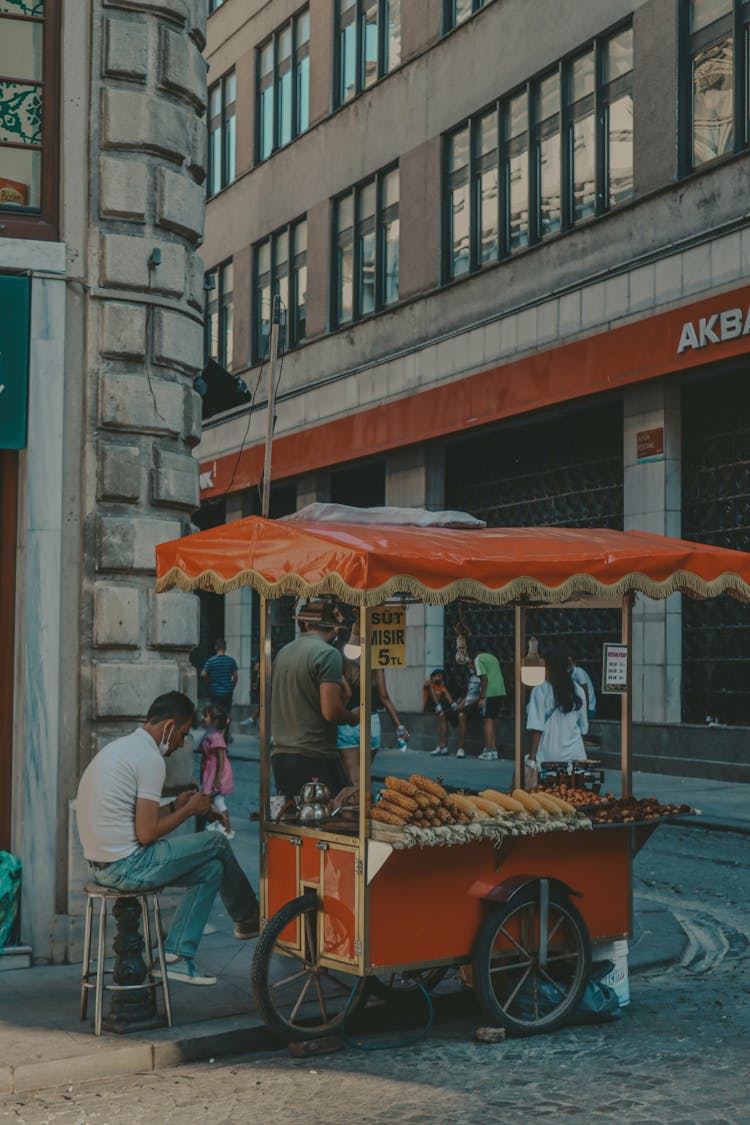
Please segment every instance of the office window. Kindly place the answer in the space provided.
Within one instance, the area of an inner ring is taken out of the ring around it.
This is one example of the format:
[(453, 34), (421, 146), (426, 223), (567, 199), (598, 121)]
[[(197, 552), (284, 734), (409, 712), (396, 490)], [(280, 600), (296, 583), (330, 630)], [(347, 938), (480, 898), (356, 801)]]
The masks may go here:
[(206, 357), (214, 360), (227, 370), (231, 370), (234, 362), (233, 347), (233, 262), (230, 260), (207, 272), (205, 277), (206, 302), (204, 328)]
[(681, 15), (683, 34), (683, 64), (681, 70), (681, 106), (682, 128), (681, 164), (683, 173), (726, 154), (742, 150), (748, 143), (748, 79), (750, 72), (750, 4), (743, 0), (683, 0)]
[(279, 351), (285, 351), (299, 344), (306, 336), (307, 258), (307, 221), (303, 218), (276, 232), (254, 248), (254, 333), (253, 355), (255, 362), (262, 362), (269, 355), (273, 295), (279, 295), (281, 304), (281, 317), (279, 329)]
[(380, 310), (398, 300), (399, 246), (399, 170), (395, 168), (379, 173), (335, 200), (333, 208), (333, 307), (331, 320), (334, 325), (343, 325)]
[(597, 41), (462, 124), (446, 136), (444, 155), (444, 280), (449, 281), (570, 228), (574, 223), (601, 214), (633, 197), (632, 30), (628, 27)]
[(401, 0), (336, 0), (336, 68), (337, 72), (336, 99), (339, 105), (346, 103), (399, 65), (401, 58)]
[(284, 146), (309, 127), (309, 91), (310, 69), (309, 32), (309, 9), (306, 7), (280, 28), (257, 51), (258, 108), (257, 113), (257, 151), (259, 160), (266, 159), (273, 151)]
[(236, 79), (233, 69), (209, 89), (209, 139), (207, 193), (210, 198), (233, 181), (236, 173)]
[(57, 208), (57, 9), (52, 0), (0, 0), (0, 219), (5, 224), (4, 234), (28, 234), (33, 237), (52, 236), (52, 230), (46, 232), (41, 228), (54, 222)]
[(456, 26), (461, 23), (484, 6), (484, 0), (444, 0), (443, 19), (444, 33), (446, 33)]

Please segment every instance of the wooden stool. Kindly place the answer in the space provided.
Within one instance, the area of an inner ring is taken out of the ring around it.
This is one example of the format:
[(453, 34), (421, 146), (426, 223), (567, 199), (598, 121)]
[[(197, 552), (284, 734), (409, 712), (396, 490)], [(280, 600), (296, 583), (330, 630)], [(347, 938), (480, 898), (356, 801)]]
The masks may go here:
[[(100, 1037), (102, 1029), (102, 1007), (103, 991), (121, 991), (163, 988), (165, 1022), (168, 1027), (172, 1026), (171, 1004), (164, 952), (161, 913), (158, 894), (162, 888), (127, 892), (110, 888), (94, 883), (86, 883), (83, 889), (87, 897), (85, 921), (83, 960), (81, 983), (81, 1021), (87, 1018), (88, 990), (95, 989), (95, 1007), (94, 1034)], [(136, 899), (140, 902), (145, 946), (146, 978), (142, 983), (125, 985), (104, 983), (104, 976), (112, 970), (104, 970), (107, 911), (107, 901), (115, 902), (121, 899)], [(100, 900), (98, 937), (95, 980), (91, 980), (90, 961), (94, 899)], [(160, 973), (160, 979), (155, 975), (152, 957), (151, 930), (148, 899), (153, 898), (154, 925)]]

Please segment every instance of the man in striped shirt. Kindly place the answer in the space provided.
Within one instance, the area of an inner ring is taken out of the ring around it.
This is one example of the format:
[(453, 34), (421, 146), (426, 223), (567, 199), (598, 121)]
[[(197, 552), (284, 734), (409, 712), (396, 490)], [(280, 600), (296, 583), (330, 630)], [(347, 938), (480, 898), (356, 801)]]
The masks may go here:
[(233, 693), (238, 680), (238, 666), (235, 660), (226, 654), (226, 641), (222, 638), (215, 640), (214, 649), (215, 655), (208, 659), (201, 672), (201, 677), (208, 681), (209, 696), (211, 704), (221, 706), (229, 716), (232, 703)]

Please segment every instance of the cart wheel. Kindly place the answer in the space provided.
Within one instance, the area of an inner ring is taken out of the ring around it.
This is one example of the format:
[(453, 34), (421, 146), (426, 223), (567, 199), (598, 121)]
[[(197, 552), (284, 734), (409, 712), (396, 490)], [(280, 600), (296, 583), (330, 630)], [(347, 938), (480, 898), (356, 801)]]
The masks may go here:
[[(350, 1015), (364, 998), (366, 979), (320, 966), (317, 939), (317, 895), (309, 892), (285, 904), (268, 922), (258, 940), (252, 964), (251, 979), (257, 1005), (268, 1027), (278, 1036), (287, 1040), (305, 1040), (326, 1036), (341, 1028), (347, 1008)], [(280, 942), (280, 935), (298, 917), (301, 924), (302, 952), (292, 951)]]
[[(508, 902), (492, 910), (485, 919), (476, 938), (473, 956), (473, 983), (478, 1000), (487, 1018), (518, 1037), (554, 1030), (577, 1008), (586, 986), (591, 962), (591, 948), (586, 926), (580, 914), (563, 893), (550, 889), (546, 918), (542, 917), (540, 886), (538, 882), (521, 890)], [(540, 948), (540, 936), (546, 932), (546, 958)]]
[(368, 993), (387, 1003), (395, 1005), (405, 1005), (423, 997), (419, 984), (428, 992), (432, 992), (441, 982), (447, 973), (447, 967), (421, 971), (411, 971), (368, 977)]

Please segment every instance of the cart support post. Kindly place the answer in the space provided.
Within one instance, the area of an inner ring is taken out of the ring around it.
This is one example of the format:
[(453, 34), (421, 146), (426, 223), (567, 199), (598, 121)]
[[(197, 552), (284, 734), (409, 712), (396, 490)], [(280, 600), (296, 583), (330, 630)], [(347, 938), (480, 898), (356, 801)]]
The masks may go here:
[(633, 638), (632, 619), (634, 594), (629, 591), (623, 596), (621, 618), (621, 642), (627, 649), (627, 689), (621, 697), (621, 797), (630, 797), (632, 793), (632, 695), (633, 691), (632, 678), (632, 644)]
[(358, 932), (362, 936), (358, 959), (360, 971), (364, 971), (364, 967), (369, 961), (369, 891), (367, 885), (367, 841), (369, 834), (369, 823), (371, 792), (371, 766), (372, 758), (371, 735), (372, 691), (371, 624), (372, 610), (363, 605), (359, 610), (360, 640), (360, 693), (359, 796), (359, 811), (358, 834), (359, 838), (358, 907)]
[[(271, 602), (261, 595), (260, 602), (260, 697), (261, 702), (260, 719), (260, 835), (261, 844), (260, 865), (260, 877), (261, 889), (265, 886), (266, 875), (265, 836), (269, 815), (270, 777), (271, 693)], [(265, 907), (265, 894), (262, 898)]]
[(524, 605), (515, 605), (515, 666), (514, 670), (515, 684), (515, 771), (514, 788), (524, 788), (524, 778), (523, 759), (525, 702), (524, 687), (521, 676), (522, 661), (526, 651), (525, 635), (526, 625), (526, 611)]

